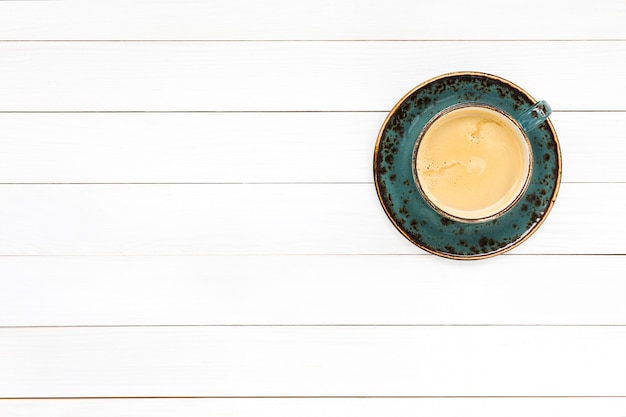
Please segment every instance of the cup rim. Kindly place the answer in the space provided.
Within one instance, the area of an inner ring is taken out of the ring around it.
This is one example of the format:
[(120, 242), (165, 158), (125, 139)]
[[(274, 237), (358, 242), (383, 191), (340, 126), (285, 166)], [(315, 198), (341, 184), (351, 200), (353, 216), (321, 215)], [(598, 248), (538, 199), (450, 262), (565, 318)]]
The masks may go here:
[[(532, 146), (526, 132), (518, 121), (511, 115), (507, 112), (494, 106), (485, 103), (473, 102), (465, 102), (451, 105), (437, 113), (427, 122), (416, 140), (413, 151), (412, 158), (412, 169), (413, 177), (418, 189), (425, 201), (429, 203), (433, 209), (437, 211), (442, 215), (457, 221), (467, 223), (477, 223), (489, 221), (500, 217), (517, 204), (527, 190), (532, 175), (533, 165), (533, 157)], [(467, 218), (455, 215), (443, 209), (433, 202), (426, 191), (422, 187), (417, 170), (417, 157), (420, 145), (424, 136), (433, 124), (442, 117), (454, 111), (471, 107), (481, 107), (495, 112), (501, 115), (513, 123), (521, 134), (528, 153), (527, 160), (528, 168), (522, 185), (517, 192), (515, 198), (510, 201), (505, 207), (489, 215), (475, 218)]]

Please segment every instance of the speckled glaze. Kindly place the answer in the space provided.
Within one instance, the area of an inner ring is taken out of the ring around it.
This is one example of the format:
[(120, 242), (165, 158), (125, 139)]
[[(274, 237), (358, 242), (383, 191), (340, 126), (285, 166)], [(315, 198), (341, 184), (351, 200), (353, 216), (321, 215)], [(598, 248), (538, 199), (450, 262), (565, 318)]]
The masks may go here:
[(420, 248), (440, 256), (457, 259), (477, 259), (489, 257), (508, 251), (523, 242), (542, 224), (552, 207), (557, 195), (561, 177), (561, 154), (556, 132), (548, 118), (527, 134), (533, 153), (532, 171), (527, 188), (516, 204), (498, 217), (478, 222), (466, 222), (453, 219), (437, 211), (425, 200), (414, 181), (412, 159), (415, 143), (422, 130), (429, 120), (446, 108), (464, 103), (477, 103), (497, 108), (508, 113), (514, 118), (518, 118), (537, 101), (515, 84), (494, 75), (474, 72), (459, 72), (441, 75), (416, 87), (400, 100), (386, 118), (378, 136), (374, 157), (374, 171), (375, 183), (380, 201), (390, 220), (403, 235)]

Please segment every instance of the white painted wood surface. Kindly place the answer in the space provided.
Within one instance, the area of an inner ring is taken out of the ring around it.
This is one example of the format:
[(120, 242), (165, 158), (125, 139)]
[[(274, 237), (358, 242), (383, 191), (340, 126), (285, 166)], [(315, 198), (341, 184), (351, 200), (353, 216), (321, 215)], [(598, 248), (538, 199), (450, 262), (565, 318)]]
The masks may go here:
[[(425, 253), (412, 245), (393, 227), (380, 206), (372, 183), (355, 184), (105, 184), (29, 185), (13, 184), (0, 186), (0, 229), (0, 250), (7, 255), (178, 255), (379, 254), (404, 254)], [(626, 250), (623, 229), (618, 220), (626, 210), (626, 183), (571, 183), (561, 185), (557, 202), (546, 221), (528, 241), (511, 251), (516, 254), (623, 254)], [(598, 206), (589, 201), (602, 201), (606, 206), (603, 215), (597, 216)]]
[[(495, 1), (373, 1), (293, 2), (283, 1), (0, 1), (0, 415), (12, 416), (319, 416), (457, 415), (478, 416), (626, 416), (626, 250), (623, 214), (626, 210), (626, 101), (625, 96), (626, 4), (619, 1), (551, 1), (512, 8)], [(411, 87), (437, 74), (466, 69), (496, 73), (550, 102), (563, 153), (563, 183), (555, 207), (537, 233), (511, 253), (483, 261), (462, 262), (436, 258), (412, 246), (390, 224), (376, 198), (371, 167), (375, 138), (388, 109)]]
[(626, 53), (624, 41), (563, 41), (373, 42), (267, 42), (0, 42), (0, 66), (3, 71), (0, 80), (0, 108), (7, 111), (388, 111), (408, 91), (426, 79), (451, 71), (474, 70), (497, 74), (521, 86), (538, 99), (548, 99), (554, 110), (623, 110), (626, 106), (626, 97), (613, 92), (626, 90), (626, 83), (618, 63)]
[[(11, 378), (3, 378), (0, 388), (6, 397), (54, 397), (251, 396), (588, 396), (619, 395), (626, 389), (626, 328), (622, 326), (592, 327), (457, 327), (445, 326), (415, 327), (407, 326), (237, 327), (227, 327), (26, 328), (2, 329), (3, 336), (13, 342), (0, 348), (0, 371)], [(68, 357), (67, 346), (73, 346), (72, 355)]]
[(623, 22), (626, 18), (626, 7), (620, 0), (596, 0), (591, 8), (585, 0), (559, 1), (546, 1), (540, 4), (519, 4), (513, 9), (495, 0), (481, 0), (470, 3), (461, 0), (431, 1), (388, 0), (384, 2), (347, 0), (328, 2), (294, 2), (287, 0), (268, 0), (261, 2), (245, 0), (220, 0), (212, 1), (186, 0), (170, 1), (148, 0), (111, 0), (104, 2), (93, 0), (75, 0), (71, 1), (54, 1), (34, 5), (32, 1), (0, 2), (0, 35), (3, 39), (26, 40), (66, 39), (71, 40), (196, 40), (209, 39), (232, 40), (309, 40), (313, 39), (336, 40), (361, 40), (380, 39), (395, 40), (416, 39), (420, 40), (439, 39), (463, 40), (468, 39), (535, 39), (624, 39)]
[[(3, 152), (0, 156), (0, 177), (4, 183), (228, 183), (373, 182), (371, 158), (377, 134), (387, 112), (359, 112), (337, 113), (322, 112), (270, 113), (186, 113), (0, 113)], [(551, 117), (561, 139), (564, 167), (563, 182), (626, 182), (626, 165), (622, 162), (626, 150), (626, 112), (556, 112)]]
[[(314, 255), (291, 256), (24, 256), (0, 258), (0, 327), (23, 326), (216, 325), (447, 325), (626, 325), (626, 282), (623, 278), (624, 263), (620, 256), (550, 256), (545, 260), (537, 256), (504, 256), (478, 263), (452, 263), (427, 255), (356, 256), (352, 255)], [(561, 274), (544, 268), (553, 259), (579, 274)], [(404, 274), (389, 274), (392, 269), (413, 272)]]
[(16, 417), (25, 417), (44, 414), (51, 417), (65, 417), (69, 415), (108, 417), (112, 415), (122, 417), (131, 417), (147, 415), (155, 417), (182, 415), (190, 417), (203, 417), (209, 415), (243, 417), (290, 417), (294, 415), (306, 417), (317, 417), (321, 415), (331, 417), (357, 416), (374, 417), (392, 414), (399, 417), (411, 417), (424, 414), (435, 417), (463, 416), (468, 417), (496, 416), (504, 413), (513, 417), (564, 415), (571, 417), (587, 417), (591, 415), (621, 416), (623, 412), (626, 402), (623, 398), (437, 398), (403, 398), (399, 399), (381, 398), (314, 398), (301, 398), (277, 399), (273, 398), (217, 399), (194, 398), (183, 400), (179, 399), (55, 400), (41, 400), (33, 401), (15, 400), (0, 402), (0, 411)]

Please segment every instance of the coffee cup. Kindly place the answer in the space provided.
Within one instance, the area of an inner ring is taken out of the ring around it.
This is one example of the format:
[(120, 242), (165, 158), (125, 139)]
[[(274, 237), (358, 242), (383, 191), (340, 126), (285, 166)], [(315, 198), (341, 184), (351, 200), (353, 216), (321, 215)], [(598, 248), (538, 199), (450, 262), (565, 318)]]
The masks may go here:
[(499, 216), (514, 205), (526, 189), (532, 172), (533, 149), (527, 134), (548, 118), (551, 113), (549, 104), (542, 100), (515, 115), (493, 106), (481, 103), (462, 103), (445, 108), (429, 120), (417, 139), (413, 154), (413, 169), (415, 182), (426, 200), (438, 211), (456, 220), (468, 222), (483, 221)]

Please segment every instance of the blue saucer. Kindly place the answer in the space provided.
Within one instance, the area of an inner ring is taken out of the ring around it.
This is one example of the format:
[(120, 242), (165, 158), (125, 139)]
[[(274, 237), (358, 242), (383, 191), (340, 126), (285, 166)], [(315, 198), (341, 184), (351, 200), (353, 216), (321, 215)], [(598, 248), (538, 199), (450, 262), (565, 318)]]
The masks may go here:
[(486, 221), (468, 222), (453, 219), (438, 212), (425, 200), (414, 181), (412, 161), (414, 147), (419, 134), (429, 120), (445, 108), (462, 103), (476, 103), (498, 108), (514, 116), (518, 115), (537, 101), (515, 84), (494, 75), (474, 72), (460, 72), (441, 75), (416, 87), (397, 103), (384, 122), (377, 140), (374, 157), (374, 171), (375, 183), (380, 201), (388, 217), (400, 232), (410, 241), (426, 251), (445, 257), (459, 259), (478, 259), (492, 256), (508, 251), (523, 242), (542, 224), (555, 202), (561, 180), (561, 153), (556, 133), (549, 118), (527, 134), (532, 147), (533, 161), (532, 172), (527, 189), (514, 206), (500, 216)]

